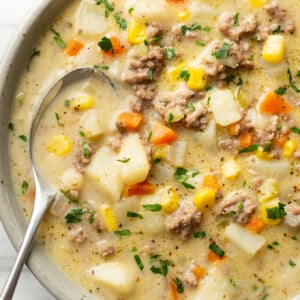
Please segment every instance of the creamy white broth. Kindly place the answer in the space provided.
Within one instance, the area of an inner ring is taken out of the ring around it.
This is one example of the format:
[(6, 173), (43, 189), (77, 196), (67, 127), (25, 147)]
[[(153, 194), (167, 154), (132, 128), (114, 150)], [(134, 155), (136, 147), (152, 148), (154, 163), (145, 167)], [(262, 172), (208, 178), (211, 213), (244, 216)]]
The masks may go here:
[[(234, 74), (235, 78), (230, 83), (207, 74), (207, 83), (196, 92), (204, 93), (189, 100), (198, 105), (199, 100), (207, 109), (209, 120), (204, 128), (186, 128), (185, 122), (174, 122), (154, 109), (151, 100), (144, 100), (142, 124), (135, 130), (124, 134), (115, 126), (118, 115), (122, 112), (132, 110), (131, 99), (137, 97), (131, 84), (122, 82), (129, 65), (132, 51), (141, 57), (146, 56), (150, 47), (174, 48), (178, 56), (163, 60), (164, 66), (159, 75), (154, 74), (157, 94), (152, 97), (165, 102), (164, 93), (190, 90), (183, 78), (170, 78), (170, 69), (185, 62), (198, 66), (203, 65), (203, 55), (212, 41), (226, 39), (216, 24), (224, 10), (237, 15), (237, 22), (250, 15), (256, 16), (258, 23), (267, 26), (277, 22), (261, 7), (255, 8), (247, 1), (184, 1), (180, 4), (169, 1), (156, 1), (151, 5), (161, 5), (161, 16), (149, 11), (144, 15), (139, 13), (139, 5), (136, 1), (112, 2), (114, 11), (106, 18), (103, 4), (98, 6), (92, 1), (75, 1), (68, 5), (61, 15), (51, 26), (66, 43), (73, 37), (83, 43), (83, 47), (76, 56), (68, 56), (53, 40), (54, 31), (47, 31), (34, 47), (41, 53), (32, 59), (29, 72), (25, 71), (14, 100), (11, 122), (14, 126), (10, 139), (10, 160), (15, 190), (27, 218), (31, 212), (34, 192), (26, 143), (20, 136), (28, 136), (33, 113), (46, 89), (61, 73), (79, 66), (100, 66), (118, 85), (117, 93), (95, 80), (76, 83), (61, 92), (50, 106), (40, 124), (34, 144), (39, 170), (48, 181), (62, 191), (60, 199), (49, 209), (41, 228), (39, 237), (53, 261), (75, 281), (97, 298), (118, 299), (136, 299), (156, 297), (160, 299), (211, 299), (288, 299), (300, 293), (300, 249), (298, 227), (293, 228), (282, 222), (276, 225), (265, 224), (263, 230), (254, 236), (263, 238), (264, 242), (252, 256), (238, 246), (226, 232), (231, 225), (236, 226), (233, 215), (217, 216), (217, 209), (231, 192), (242, 191), (254, 200), (256, 206), (252, 213), (261, 218), (260, 189), (254, 187), (253, 178), (259, 174), (263, 184), (271, 179), (281, 186), (278, 195), (270, 196), (267, 202), (278, 198), (281, 203), (297, 202), (299, 173), (297, 156), (284, 157), (282, 149), (272, 140), (271, 149), (264, 151), (274, 157), (267, 157), (255, 151), (237, 154), (243, 147), (238, 144), (232, 149), (221, 149), (220, 141), (228, 139), (238, 142), (240, 134), (230, 135), (228, 126), (216, 125), (216, 114), (210, 103), (216, 90), (230, 90), (238, 107), (245, 112), (255, 111), (255, 140), (251, 144), (264, 147), (265, 143), (258, 141), (256, 129), (265, 130), (271, 117), (258, 112), (258, 102), (266, 92), (289, 85), (287, 69), (291, 70), (295, 84), (300, 86), (297, 78), (299, 41), (297, 12), (300, 8), (298, 1), (280, 1), (281, 6), (287, 8), (289, 17), (296, 25), (295, 33), (279, 33), (287, 41), (285, 55), (281, 62), (269, 65), (262, 57), (263, 41), (256, 41), (255, 34), (238, 39), (249, 43), (249, 55), (253, 57), (254, 70), (239, 67), (235, 70), (227, 69), (226, 74)], [(150, 169), (145, 179), (154, 186), (154, 194), (125, 197), (124, 192), (129, 179), (110, 182), (117, 187), (112, 194), (91, 176), (91, 165), (99, 152), (110, 157), (105, 167), (112, 172), (135, 158), (134, 150), (131, 157), (118, 157), (119, 148), (110, 147), (110, 138), (121, 138), (121, 142), (137, 134), (148, 160)], [(182, 240), (179, 233), (167, 231), (165, 221), (179, 209), (179, 204), (171, 211), (146, 211), (143, 205), (159, 203), (171, 187), (181, 203), (192, 203), (196, 192), (204, 190), (203, 181), (206, 175), (214, 177), (218, 184), (218, 195), (212, 208), (201, 210), (201, 221), (192, 228), (186, 240)], [(133, 19), (148, 27), (155, 21), (164, 26), (163, 40), (144, 45), (143, 39), (137, 46), (129, 43), (127, 34), (129, 29), (121, 30), (115, 20), (114, 13), (129, 22)], [(95, 267), (112, 263), (125, 267), (128, 280), (121, 288), (98, 277)], [(292, 107), (292, 112), (280, 114), (280, 124), (299, 128), (297, 94), (289, 87), (282, 96)], [(151, 144), (151, 132), (156, 121), (169, 127), (177, 134), (177, 140), (168, 146)], [(86, 34), (79, 21), (84, 3), (88, 3), (103, 22), (96, 33)], [(82, 126), (83, 115), (95, 110), (103, 132), (93, 138), (87, 137)], [(96, 44), (104, 37), (117, 37), (127, 51), (113, 56), (105, 55)], [(48, 150), (51, 137), (63, 134), (72, 141), (71, 150), (61, 157)], [(83, 166), (83, 173), (76, 171), (77, 139), (82, 144), (88, 142), (92, 147), (91, 162)], [(77, 111), (72, 105), (72, 98), (86, 94), (94, 99), (94, 105), (89, 109)], [(72, 189), (65, 189), (63, 175), (69, 169), (79, 182), (74, 189), (80, 195), (68, 194)], [(111, 208), (117, 221), (117, 228), (111, 229), (106, 223), (101, 211), (106, 204)], [(193, 286), (185, 275), (191, 264), (195, 264), (202, 273)], [(215, 263), (208, 258), (211, 244), (217, 244), (225, 253), (223, 259), (217, 257)], [(187, 188), (173, 175), (180, 166), (189, 172), (187, 181), (192, 187)], [(233, 160), (239, 171), (232, 178), (224, 176), (224, 163)], [(107, 240), (115, 251), (104, 257), (97, 244), (100, 240)], [(66, 215), (76, 209), (82, 209), (81, 221), (67, 223)], [(180, 26), (198, 24), (210, 30), (187, 30), (187, 37), (183, 36)], [(297, 133), (289, 132), (289, 138), (295, 141), (298, 150), (300, 140)], [(173, 151), (176, 144), (181, 150), (179, 159), (165, 151)], [(178, 25), (180, 38), (174, 38), (171, 28)], [(175, 279), (177, 286), (176, 297), (171, 291)], [(126, 232), (130, 235), (118, 236), (113, 231)], [(136, 213), (135, 217), (127, 217), (128, 211)], [(179, 282), (183, 282), (184, 290), (180, 292)], [(187, 12), (186, 17), (178, 16), (179, 12)], [(245, 229), (243, 221), (236, 227)], [(244, 82), (237, 87), (238, 77)], [(143, 265), (143, 270), (137, 261), (138, 257)], [(183, 162), (178, 164), (175, 159)]]

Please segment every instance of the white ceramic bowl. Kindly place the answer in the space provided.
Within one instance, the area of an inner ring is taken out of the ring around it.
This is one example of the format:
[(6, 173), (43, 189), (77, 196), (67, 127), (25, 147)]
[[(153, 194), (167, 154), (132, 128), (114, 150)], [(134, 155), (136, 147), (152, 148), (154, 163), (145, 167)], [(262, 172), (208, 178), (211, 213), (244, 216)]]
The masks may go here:
[[(34, 9), (20, 27), (4, 56), (0, 69), (0, 155), (0, 215), (1, 221), (14, 247), (18, 249), (22, 241), (27, 226), (24, 217), (13, 190), (12, 181), (10, 174), (8, 151), (8, 127), (11, 111), (12, 100), (22, 72), (19, 71), (26, 68), (27, 58), (32, 52), (33, 46), (44, 32), (48, 29), (53, 20), (68, 1), (69, 0), (42, 0), (37, 2)], [(45, 253), (43, 247), (36, 243), (33, 248), (27, 264), (29, 268), (32, 272), (51, 293), (58, 299), (68, 300), (87, 299), (91, 299), (90, 295), (66, 277), (66, 276)]]

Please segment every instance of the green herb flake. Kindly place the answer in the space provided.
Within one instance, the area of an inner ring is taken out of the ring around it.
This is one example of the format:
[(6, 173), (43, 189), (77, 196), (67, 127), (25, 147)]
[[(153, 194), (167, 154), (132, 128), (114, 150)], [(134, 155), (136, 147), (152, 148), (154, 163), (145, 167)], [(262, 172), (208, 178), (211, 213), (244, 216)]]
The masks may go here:
[(296, 265), (296, 264), (293, 260), (289, 259), (289, 264), (293, 269)]
[(268, 249), (272, 250), (276, 250), (274, 249), (280, 245), (279, 242), (275, 241), (271, 244), (267, 245)]
[(85, 133), (84, 132), (80, 130), (79, 133), (79, 134), (81, 137), (85, 137)]
[(155, 212), (160, 211), (161, 211), (162, 207), (162, 205), (160, 204), (147, 204), (143, 205), (143, 208), (147, 211)]
[(26, 193), (28, 189), (29, 185), (27, 181), (23, 180), (21, 187), (21, 191), (23, 195), (26, 194)]
[(177, 291), (179, 292), (177, 293), (183, 293), (184, 291), (184, 284), (177, 276), (174, 280), (173, 278), (173, 282), (175, 283)]
[(25, 135), (21, 135), (17, 136), (20, 137), (18, 138), (25, 142), (27, 141), (27, 136)]
[(14, 124), (11, 122), (9, 122), (8, 125), (8, 129), (13, 131), (14, 129)]
[(134, 255), (134, 259), (138, 267), (141, 271), (144, 269), (144, 266), (139, 255), (135, 254), (137, 255)]
[(112, 54), (114, 54), (114, 51), (112, 43), (110, 39), (106, 37), (104, 37), (98, 42), (98, 46), (106, 53), (110, 51), (112, 51)]
[(148, 79), (151, 81), (153, 81), (153, 70), (151, 69), (150, 68), (147, 72)]
[(140, 214), (135, 212), (129, 211), (127, 211), (127, 217), (132, 218), (136, 218), (143, 219), (143, 216)]
[(239, 154), (250, 152), (253, 152), (258, 150), (259, 146), (259, 144), (254, 144), (250, 145), (250, 146), (239, 150), (238, 153)]
[(66, 224), (67, 223), (77, 223), (81, 222), (82, 218), (82, 217), (84, 214), (85, 213), (82, 208), (74, 208), (65, 215)]
[(179, 75), (179, 78), (181, 78), (185, 81), (187, 82), (189, 80), (190, 76), (190, 75), (189, 71), (185, 69), (186, 70), (182, 70)]
[(130, 7), (128, 10), (129, 15), (130, 14), (134, 11), (134, 7)]
[(33, 49), (33, 51), (29, 58), (27, 62), (27, 66), (26, 67), (28, 73), (30, 70), (31, 64), (33, 60), (35, 57), (40, 55), (40, 51), (35, 49)]
[(194, 112), (196, 110), (194, 104), (192, 102), (188, 102), (186, 105), (186, 107), (189, 111)]
[(54, 35), (54, 37), (53, 37), (56, 43), (61, 49), (65, 49), (66, 48), (66, 44), (61, 37), (59, 33), (52, 28), (50, 28), (50, 30)]
[(100, 70), (109, 70), (109, 66), (103, 65), (94, 65), (94, 68)]
[(150, 49), (150, 45), (148, 40), (146, 38), (144, 41), (144, 44), (149, 52)]
[(62, 125), (60, 121), (60, 117), (58, 113), (56, 112), (55, 111), (55, 116), (57, 123), (58, 126), (62, 126)]
[(178, 169), (177, 167), (175, 174), (175, 180), (180, 183), (187, 189), (194, 189), (196, 188), (192, 185), (186, 182), (187, 181), (189, 177), (188, 172), (187, 170), (181, 167), (179, 167)]
[(297, 240), (297, 237), (296, 236), (292, 236), (291, 239), (293, 240)]
[(300, 128), (296, 127), (292, 127), (291, 130), (293, 132), (297, 134), (300, 134)]
[(106, 19), (108, 17), (110, 12), (114, 11), (114, 7), (110, 4), (108, 0), (95, 0), (96, 4), (99, 5), (104, 4), (105, 8), (105, 15)]
[(279, 25), (278, 24), (277, 28), (272, 31), (272, 34), (279, 34), (281, 31), (281, 26)]
[(69, 203), (77, 203), (78, 201), (78, 199), (70, 194), (70, 191), (66, 191), (61, 189), (60, 192), (67, 198)]
[(176, 50), (173, 48), (166, 48), (164, 49), (165, 57), (169, 60), (170, 60), (176, 56)]
[(123, 236), (127, 236), (131, 235), (131, 234), (130, 230), (126, 229), (118, 231), (114, 231), (114, 233), (115, 235), (120, 237)]
[(206, 45), (206, 43), (201, 41), (197, 41), (199, 42), (196, 42), (196, 45), (203, 47), (207, 46)]
[(289, 81), (289, 85), (296, 93), (300, 93), (300, 89), (296, 86), (294, 82), (292, 73), (290, 69), (291, 68), (288, 68), (287, 73), (288, 73)]
[(271, 149), (272, 143), (271, 142), (267, 142), (264, 146), (263, 148), (263, 152), (269, 152)]
[(285, 94), (287, 89), (285, 88), (287, 87), (280, 87), (278, 88), (274, 91), (274, 92), (279, 95), (284, 95)]
[(236, 288), (237, 286), (237, 285), (233, 279), (231, 278), (230, 277), (229, 281), (232, 286)]
[(150, 270), (155, 274), (160, 274), (166, 277), (168, 273), (168, 262), (164, 260), (159, 260), (160, 266), (161, 267), (157, 267), (153, 265), (154, 266), (151, 266)]
[(213, 243), (209, 245), (209, 249), (221, 258), (224, 256), (225, 252), (224, 250), (219, 247), (216, 243)]
[(192, 31), (201, 30), (202, 28), (202, 26), (200, 24), (196, 23), (195, 23), (190, 26), (182, 25), (181, 28), (182, 35), (186, 36), (187, 31)]
[(296, 74), (296, 77), (300, 77), (300, 70), (298, 70)]
[(64, 103), (65, 108), (66, 107), (70, 107), (70, 100), (65, 100)]
[(119, 159), (116, 161), (123, 163), (128, 163), (130, 160), (130, 158), (125, 158), (123, 159)]
[(171, 113), (169, 113), (168, 118), (168, 122), (167, 122), (169, 126), (172, 125), (173, 119), (174, 119), (174, 115)]
[(215, 52), (212, 53), (212, 56), (214, 56), (218, 59), (226, 59), (228, 57), (230, 49), (231, 49), (232, 46), (233, 45), (225, 42), (224, 43), (220, 49)]
[(284, 207), (287, 205), (280, 203), (278, 203), (278, 206), (266, 209), (268, 219), (279, 219), (283, 218), (286, 214)]
[(120, 29), (122, 30), (126, 30), (127, 28), (127, 21), (123, 18), (119, 15), (121, 14), (116, 13), (115, 15), (114, 13), (114, 18), (116, 22), (119, 26)]
[(89, 219), (89, 224), (93, 225), (91, 224), (93, 224), (95, 220), (95, 216), (93, 212), (87, 212), (90, 214)]
[(226, 83), (228, 84), (232, 82), (235, 78), (235, 75), (233, 74), (228, 74), (225, 79)]
[(191, 177), (193, 178), (200, 174), (201, 173), (197, 170), (196, 170), (192, 172)]
[(240, 14), (238, 11), (233, 17), (233, 21), (234, 21), (233, 25), (237, 27), (238, 25), (239, 27), (239, 22)]
[(194, 232), (193, 235), (194, 238), (198, 238), (203, 239), (207, 237), (205, 236), (207, 236), (205, 231), (196, 231), (198, 232)]
[(243, 80), (239, 75), (238, 80), (236, 84), (236, 86), (241, 86), (243, 84)]

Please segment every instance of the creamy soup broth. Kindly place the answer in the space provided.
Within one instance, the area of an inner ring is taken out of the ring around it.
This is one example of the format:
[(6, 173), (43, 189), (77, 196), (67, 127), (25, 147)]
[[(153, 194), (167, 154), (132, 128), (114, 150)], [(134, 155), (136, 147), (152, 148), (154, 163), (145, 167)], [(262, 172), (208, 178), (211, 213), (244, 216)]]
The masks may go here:
[(291, 299), (300, 293), (300, 214), (299, 191), (300, 166), (299, 75), (300, 23), (297, 13), (300, 9), (299, 1), (283, 0), (279, 2), (258, 0), (222, 1), (171, 0), (93, 1), (82, 0), (69, 3), (36, 44), (17, 89), (10, 121), (10, 162), (15, 191), (26, 218), (30, 215), (34, 199), (34, 186), (28, 153), (28, 137), (33, 114), (47, 89), (62, 74), (77, 67), (88, 66), (105, 73), (115, 83), (116, 91), (112, 89), (107, 80), (98, 76), (76, 82), (60, 91), (41, 119), (34, 139), (34, 154), (41, 175), (60, 192), (47, 213), (39, 232), (39, 239), (54, 262), (73, 280), (97, 299), (275, 299)]

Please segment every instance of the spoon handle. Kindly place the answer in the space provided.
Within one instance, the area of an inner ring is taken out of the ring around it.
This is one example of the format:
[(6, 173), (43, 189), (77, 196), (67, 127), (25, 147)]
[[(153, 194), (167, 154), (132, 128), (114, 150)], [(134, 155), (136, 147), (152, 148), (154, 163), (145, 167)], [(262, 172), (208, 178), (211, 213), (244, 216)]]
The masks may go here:
[[(36, 192), (35, 202), (38, 202), (38, 206), (35, 203), (28, 227), (26, 231), (24, 239), (20, 248), (16, 259), (12, 269), (7, 280), (3, 289), (0, 296), (0, 300), (11, 300), (13, 296), (18, 280), (24, 264), (29, 254), (31, 247), (33, 243), (34, 237), (38, 229), (40, 223), (47, 209), (54, 198), (55, 194), (46, 195), (38, 188)], [(42, 200), (37, 201), (38, 197), (45, 198)]]

